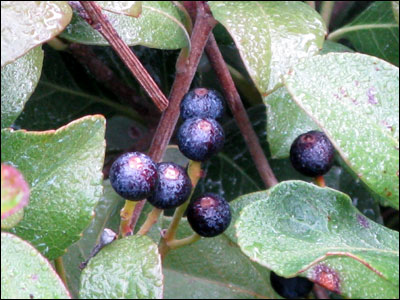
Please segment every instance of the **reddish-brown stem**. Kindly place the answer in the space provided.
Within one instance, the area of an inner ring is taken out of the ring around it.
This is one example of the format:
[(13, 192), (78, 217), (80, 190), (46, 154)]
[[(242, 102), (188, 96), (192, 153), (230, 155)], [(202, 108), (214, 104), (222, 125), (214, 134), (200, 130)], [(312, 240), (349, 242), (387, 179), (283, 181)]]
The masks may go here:
[[(207, 55), (211, 64), (215, 71), (223, 89), (224, 93), (226, 99), (238, 126), (243, 136), (255, 165), (264, 183), (267, 187), (271, 187), (277, 184), (278, 182), (271, 168), (258, 140), (258, 138), (251, 124), (234, 83), (227, 66), (224, 60), (213, 35), (211, 34), (205, 49)], [(193, 5), (190, 1), (186, 1), (184, 4), (192, 18), (194, 17), (194, 12)]]
[[(189, 89), (205, 46), (212, 30), (216, 23), (209, 10), (203, 3), (197, 1), (197, 15), (191, 37), (191, 47), (188, 59), (185, 56), (185, 50), (183, 49), (177, 63), (175, 80), (171, 89), (169, 100), (169, 105), (162, 115), (156, 131), (149, 151), (149, 155), (153, 160), (157, 162), (161, 160), (167, 146), (172, 135), (179, 117), (179, 106), (182, 99)], [(132, 218), (136, 220), (130, 223), (136, 224), (137, 219), (141, 212), (145, 204), (145, 200), (143, 200), (136, 205)]]
[(326, 185), (324, 177), (322, 175), (320, 176), (315, 177), (315, 181), (318, 186), (322, 187), (326, 187)]
[(103, 15), (100, 7), (93, 1), (79, 1), (86, 11), (88, 18), (86, 20), (93, 28), (103, 35), (110, 45), (126, 65), (128, 68), (143, 87), (160, 111), (164, 111), (168, 105), (168, 101), (165, 96), (136, 56), (130, 49), (126, 43), (122, 40), (107, 18)]

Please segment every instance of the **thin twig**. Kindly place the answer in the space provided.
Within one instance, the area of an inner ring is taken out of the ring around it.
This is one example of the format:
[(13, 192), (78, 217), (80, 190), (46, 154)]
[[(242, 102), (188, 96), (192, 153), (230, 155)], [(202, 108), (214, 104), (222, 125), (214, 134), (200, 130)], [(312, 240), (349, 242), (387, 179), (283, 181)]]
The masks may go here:
[(143, 87), (160, 111), (164, 111), (168, 105), (168, 101), (165, 96), (136, 56), (130, 49), (126, 43), (122, 40), (114, 28), (108, 20), (102, 13), (101, 8), (93, 1), (79, 1), (86, 11), (88, 18), (86, 20), (93, 28), (103, 35), (110, 45), (126, 65), (128, 68)]
[[(254, 163), (266, 187), (271, 187), (279, 183), (275, 176), (262, 149), (257, 136), (252, 126), (242, 102), (239, 94), (236, 88), (228, 68), (219, 49), (213, 34), (211, 34), (205, 49), (207, 55), (211, 64), (215, 71), (223, 90), (226, 100), (246, 143)], [(189, 1), (185, 1), (184, 4), (193, 19), (194, 16), (193, 4)]]
[[(175, 80), (171, 89), (169, 105), (161, 117), (149, 151), (149, 155), (153, 160), (157, 162), (161, 160), (172, 135), (179, 117), (179, 106), (182, 99), (189, 89), (205, 46), (212, 30), (216, 23), (209, 10), (203, 3), (198, 3), (197, 15), (191, 37), (191, 47), (188, 59), (184, 49), (182, 50), (177, 63)], [(142, 200), (135, 207), (132, 224), (136, 223), (144, 206), (146, 201)]]

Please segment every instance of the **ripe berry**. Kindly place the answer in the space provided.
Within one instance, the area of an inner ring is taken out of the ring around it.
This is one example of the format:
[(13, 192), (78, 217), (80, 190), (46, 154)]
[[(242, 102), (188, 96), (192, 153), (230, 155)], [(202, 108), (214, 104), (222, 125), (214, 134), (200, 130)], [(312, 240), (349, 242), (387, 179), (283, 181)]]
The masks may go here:
[(293, 143), (290, 150), (290, 157), (293, 167), (302, 174), (307, 176), (314, 177), (323, 175), (329, 171), (333, 164), (334, 152), (334, 148), (332, 144), (323, 132), (315, 131), (310, 131), (297, 137)]
[(202, 237), (213, 237), (218, 235), (225, 231), (229, 225), (231, 220), (231, 213), (229, 204), (225, 200), (224, 198), (212, 193), (208, 193), (197, 199), (189, 205), (187, 213), (187, 219), (193, 230)]
[(162, 209), (168, 209), (178, 207), (186, 201), (190, 195), (192, 188), (191, 181), (185, 169), (178, 165), (174, 163), (169, 162), (167, 163), (162, 163), (158, 164), (158, 181), (154, 193), (147, 199), (151, 204), (157, 208)]
[(130, 152), (122, 155), (115, 161), (111, 167), (109, 175), (111, 185), (118, 194), (128, 200), (136, 201), (149, 197), (154, 190), (157, 180), (157, 168), (155, 164), (151, 159), (151, 158), (144, 154), (139, 152)]
[(210, 90), (205, 88), (197, 88), (188, 92), (184, 97), (181, 103), (180, 110), (181, 118), (184, 120), (195, 117), (218, 119), (222, 118), (224, 111), (224, 106), (223, 99), (220, 93), (214, 90)]
[(281, 296), (285, 298), (292, 299), (296, 299), (304, 297), (309, 294), (313, 287), (313, 283), (307, 279), (302, 277), (286, 278), (277, 275), (272, 271), (270, 277), (271, 284), (275, 291)]
[(212, 118), (192, 118), (185, 121), (179, 129), (177, 137), (179, 150), (187, 157), (195, 161), (205, 161), (215, 154), (223, 148), (225, 138), (223, 130), (220, 124)]

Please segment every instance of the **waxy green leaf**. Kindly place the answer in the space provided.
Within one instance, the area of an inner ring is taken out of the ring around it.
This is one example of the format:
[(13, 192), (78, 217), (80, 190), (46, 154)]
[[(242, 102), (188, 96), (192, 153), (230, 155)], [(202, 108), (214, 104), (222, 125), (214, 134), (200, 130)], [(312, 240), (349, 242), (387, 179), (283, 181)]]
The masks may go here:
[(33, 48), (49, 40), (60, 33), (71, 20), (72, 10), (66, 1), (1, 1), (1, 65), (2, 67), (20, 57)]
[(163, 275), (161, 269), (161, 259), (159, 254), (157, 245), (147, 236), (130, 236), (125, 238), (115, 241), (101, 250), (89, 263), (82, 273), (81, 282), (80, 299), (87, 299), (158, 299), (162, 297), (163, 291)]
[(320, 15), (307, 4), (299, 2), (265, 1), (253, 1), (249, 2), (241, 1), (211, 1), (209, 4), (214, 17), (225, 27), (232, 37), (238, 49), (250, 76), (261, 94), (265, 94), (270, 92), (282, 83), (281, 76), (287, 72), (289, 67), (300, 58), (311, 56), (317, 53), (322, 47), (326, 30)]
[(294, 101), (299, 105), (328, 136), (345, 162), (370, 189), (388, 201), (391, 206), (398, 208), (399, 202), (399, 69), (385, 61), (369, 56), (356, 53), (331, 53), (325, 55), (317, 56), (304, 60), (293, 68), (285, 80), (285, 84)]
[[(141, 13), (138, 17), (134, 17), (116, 14), (112, 12), (102, 11), (123, 40), (130, 46), (137, 45), (141, 45), (153, 48), (166, 49), (178, 49), (190, 46), (190, 38), (185, 28), (183, 19), (178, 9), (172, 2), (166, 1), (148, 1), (142, 3), (142, 9)], [(73, 42), (92, 45), (109, 45), (102, 35), (94, 29), (75, 12), (70, 24), (62, 34), (61, 37)], [(84, 9), (79, 8), (80, 4), (76, 9)]]
[(1, 299), (71, 299), (68, 291), (49, 262), (32, 246), (18, 237), (11, 234), (2, 232), (1, 235)]
[(252, 198), (253, 202), (242, 210), (239, 220), (235, 224), (239, 245), (244, 253), (257, 262), (271, 269), (283, 277), (301, 276), (305, 276), (331, 290), (351, 298), (399, 298), (399, 233), (391, 230), (370, 220), (363, 215), (352, 205), (351, 200), (347, 195), (329, 188), (323, 188), (301, 181), (285, 181), (266, 191), (243, 196), (240, 198)]
[(25, 104), (28, 100), (35, 89), (41, 74), (43, 59), (43, 52), (40, 45), (30, 51), (26, 54), (15, 61), (1, 68), (1, 128), (10, 127), (20, 114), (24, 108)]
[(88, 116), (75, 121), (55, 131), (29, 132), (22, 130), (15, 131), (8, 129), (3, 129), (1, 133), (1, 161), (17, 167), (24, 175), (30, 187), (30, 203), (24, 210), (25, 214), (24, 219), (11, 231), (28, 241), (51, 260), (65, 254), (65, 249), (80, 238), (80, 234), (84, 230), (91, 220), (94, 208), (102, 194), (102, 173), (105, 145), (104, 141), (105, 125), (105, 120), (101, 115), (96, 116)]
[[(399, 64), (399, 32), (398, 19), (396, 20), (391, 1), (375, 1), (353, 21), (347, 25), (329, 34), (328, 39), (335, 41), (342, 39), (348, 39), (357, 51), (376, 56), (398, 66)], [(397, 15), (398, 13), (398, 0), (397, 2)]]

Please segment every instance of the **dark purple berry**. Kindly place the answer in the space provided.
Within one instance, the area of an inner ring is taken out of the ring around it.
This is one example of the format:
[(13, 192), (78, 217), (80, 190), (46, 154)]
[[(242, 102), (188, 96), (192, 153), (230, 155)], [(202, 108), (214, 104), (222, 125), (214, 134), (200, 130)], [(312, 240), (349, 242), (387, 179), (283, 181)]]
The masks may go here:
[(157, 180), (157, 168), (155, 163), (151, 159), (151, 158), (144, 154), (139, 152), (130, 152), (122, 155), (115, 161), (111, 167), (109, 175), (110, 181), (113, 188), (119, 195), (128, 200), (137, 201), (148, 197), (153, 193)]
[(302, 277), (286, 278), (277, 275), (271, 271), (270, 280), (272, 286), (277, 293), (281, 296), (285, 298), (291, 299), (295, 299), (302, 298), (308, 295), (311, 291), (313, 287), (313, 283), (307, 279)]
[(231, 219), (231, 213), (229, 204), (224, 198), (212, 193), (208, 193), (191, 203), (188, 208), (187, 213), (187, 219), (193, 230), (202, 237), (214, 237), (224, 232), (229, 226)]
[(195, 161), (205, 161), (218, 152), (223, 148), (225, 138), (223, 130), (219, 123), (213, 119), (209, 118), (192, 118), (185, 121), (179, 129), (177, 137), (179, 150), (188, 158)]
[(197, 88), (188, 92), (184, 97), (181, 103), (180, 110), (181, 118), (184, 120), (195, 117), (204, 118), (210, 118), (218, 120), (222, 118), (224, 111), (224, 103), (221, 94), (214, 90), (210, 90), (205, 88)]
[(189, 197), (192, 189), (191, 181), (185, 169), (178, 165), (170, 162), (164, 163), (158, 163), (158, 181), (154, 193), (147, 199), (151, 204), (157, 208), (162, 209), (168, 209), (177, 207), (184, 203)]
[(323, 175), (329, 171), (333, 164), (334, 154), (334, 147), (327, 137), (323, 132), (315, 131), (310, 131), (297, 137), (293, 143), (290, 150), (290, 157), (293, 167), (302, 174), (307, 176), (314, 177)]

